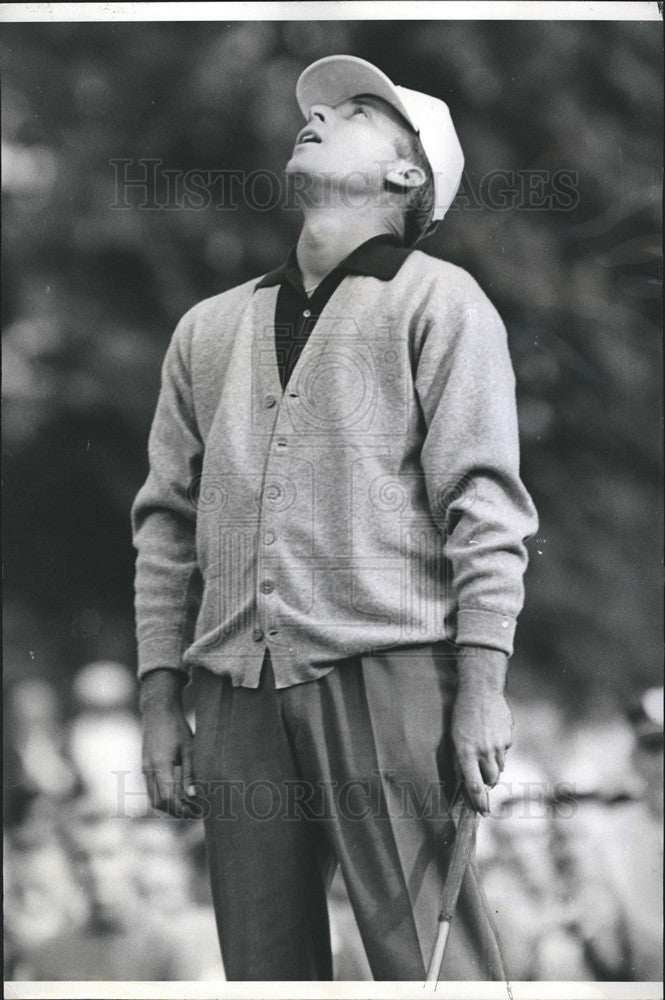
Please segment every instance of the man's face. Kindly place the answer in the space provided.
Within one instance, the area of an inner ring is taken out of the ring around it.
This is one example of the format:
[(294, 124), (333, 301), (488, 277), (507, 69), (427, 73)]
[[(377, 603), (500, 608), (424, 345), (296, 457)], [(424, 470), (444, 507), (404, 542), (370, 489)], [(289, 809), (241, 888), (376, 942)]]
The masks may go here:
[(286, 167), (287, 174), (325, 178), (332, 187), (343, 190), (350, 195), (371, 195), (384, 191), (384, 180), (388, 166), (399, 159), (396, 146), (406, 127), (397, 113), (382, 99), (367, 95), (360, 95), (333, 107), (321, 104), (312, 106), (308, 123), (298, 134), (292, 156)]

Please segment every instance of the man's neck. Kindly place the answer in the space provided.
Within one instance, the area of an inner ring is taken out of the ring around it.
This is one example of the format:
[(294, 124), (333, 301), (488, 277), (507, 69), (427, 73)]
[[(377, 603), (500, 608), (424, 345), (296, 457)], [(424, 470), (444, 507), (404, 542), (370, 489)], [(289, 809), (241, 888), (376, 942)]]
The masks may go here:
[(346, 214), (337, 210), (317, 210), (316, 213), (307, 213), (297, 244), (296, 253), (305, 288), (309, 290), (315, 286), (355, 249), (370, 238), (380, 235), (396, 235), (384, 219), (365, 216), (358, 212)]

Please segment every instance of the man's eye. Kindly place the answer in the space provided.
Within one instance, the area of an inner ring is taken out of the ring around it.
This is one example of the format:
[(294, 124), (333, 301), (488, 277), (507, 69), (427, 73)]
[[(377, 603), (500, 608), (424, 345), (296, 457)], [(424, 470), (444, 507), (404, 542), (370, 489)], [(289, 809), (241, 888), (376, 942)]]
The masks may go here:
[(352, 115), (360, 114), (365, 115), (366, 115), (366, 110), (362, 106), (358, 106), (353, 110)]

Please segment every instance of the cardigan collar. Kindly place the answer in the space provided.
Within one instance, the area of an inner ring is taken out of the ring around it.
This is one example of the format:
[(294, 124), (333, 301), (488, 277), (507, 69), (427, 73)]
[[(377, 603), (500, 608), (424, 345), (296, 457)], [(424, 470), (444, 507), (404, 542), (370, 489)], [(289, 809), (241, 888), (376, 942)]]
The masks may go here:
[[(388, 281), (393, 279), (412, 251), (404, 245), (399, 237), (388, 234), (381, 234), (368, 240), (359, 246), (340, 262), (331, 274), (337, 271), (374, 277), (381, 280)], [(281, 284), (284, 280), (288, 280), (297, 286), (301, 284), (302, 280), (294, 246), (289, 252), (286, 262), (278, 268), (267, 274), (256, 284), (254, 290)]]

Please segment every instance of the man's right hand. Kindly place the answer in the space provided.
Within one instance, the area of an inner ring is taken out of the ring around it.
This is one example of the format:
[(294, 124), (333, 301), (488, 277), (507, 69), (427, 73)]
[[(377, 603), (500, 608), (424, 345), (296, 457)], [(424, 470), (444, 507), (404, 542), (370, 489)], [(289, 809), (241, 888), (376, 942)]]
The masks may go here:
[(193, 734), (186, 720), (182, 705), (181, 691), (185, 678), (181, 672), (169, 669), (157, 669), (151, 671), (142, 678), (140, 692), (140, 710), (143, 722), (143, 761), (142, 766), (152, 807), (178, 818), (191, 818), (197, 815), (186, 797), (196, 793), (193, 786), (192, 749)]

